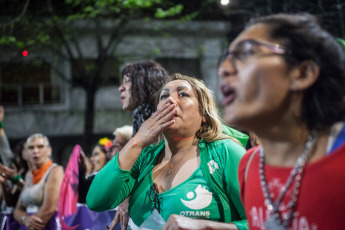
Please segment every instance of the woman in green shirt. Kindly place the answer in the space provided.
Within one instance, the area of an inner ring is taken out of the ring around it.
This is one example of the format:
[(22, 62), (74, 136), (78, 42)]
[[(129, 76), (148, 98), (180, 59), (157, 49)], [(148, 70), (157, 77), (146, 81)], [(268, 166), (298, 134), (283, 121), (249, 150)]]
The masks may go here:
[(150, 215), (155, 208), (166, 222), (165, 228), (176, 228), (180, 227), (198, 229), (206, 228), (210, 229), (248, 229), (242, 204), (240, 200), (237, 173), (238, 164), (245, 150), (237, 140), (223, 134), (217, 108), (212, 94), (202, 82), (193, 78), (176, 73), (172, 78), (157, 94), (157, 110), (149, 119), (144, 122), (137, 133), (124, 147), (96, 176), (89, 190), (87, 197), (87, 204), (90, 209), (96, 211), (104, 211), (115, 207), (130, 195), (129, 208), (131, 217), (136, 225), (140, 226)]

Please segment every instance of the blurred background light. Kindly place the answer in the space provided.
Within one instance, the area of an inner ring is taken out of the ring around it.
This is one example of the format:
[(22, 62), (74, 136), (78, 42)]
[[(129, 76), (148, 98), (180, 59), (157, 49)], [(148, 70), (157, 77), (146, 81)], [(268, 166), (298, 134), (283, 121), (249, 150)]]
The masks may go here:
[(230, 0), (222, 0), (220, 1), (221, 5), (225, 6), (229, 4), (230, 4)]

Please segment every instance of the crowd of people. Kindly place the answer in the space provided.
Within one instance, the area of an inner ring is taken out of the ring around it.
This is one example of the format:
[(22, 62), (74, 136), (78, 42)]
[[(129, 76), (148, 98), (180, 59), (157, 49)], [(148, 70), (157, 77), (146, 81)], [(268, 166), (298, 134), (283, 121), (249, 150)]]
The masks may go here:
[[(345, 57), (343, 45), (320, 25), (315, 17), (306, 13), (296, 14), (277, 14), (252, 19), (243, 30), (231, 43), (219, 61), (218, 72), (221, 79), (220, 89), (222, 93), (223, 119), (219, 117), (219, 110), (213, 94), (201, 80), (180, 73), (170, 74), (158, 63), (150, 60), (131, 63), (124, 67), (119, 91), (123, 110), (131, 111), (133, 123), (114, 130), (114, 139), (102, 138), (94, 147), (90, 156), (79, 147), (77, 153), (78, 190), (78, 203), (85, 204), (87, 209), (100, 213), (116, 210), (105, 225), (109, 229), (216, 229), (301, 230), (344, 229), (345, 186), (341, 181), (345, 181), (345, 125)], [(2, 229), (26, 229), (33, 230), (66, 228), (57, 215), (60, 188), (66, 176), (73, 176), (51, 160), (52, 150), (48, 137), (42, 134), (33, 134), (11, 151), (3, 126), (4, 108), (0, 105), (0, 151), (2, 163), (0, 167), (0, 194), (2, 205)]]

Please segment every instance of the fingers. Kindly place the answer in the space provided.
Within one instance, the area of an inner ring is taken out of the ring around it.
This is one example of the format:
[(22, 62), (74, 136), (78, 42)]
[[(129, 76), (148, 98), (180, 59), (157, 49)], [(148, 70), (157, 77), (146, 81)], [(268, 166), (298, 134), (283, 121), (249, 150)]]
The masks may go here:
[(44, 227), (43, 221), (38, 217), (36, 216), (32, 216), (30, 217), (29, 230), (30, 228), (35, 229), (43, 229)]
[(82, 157), (86, 157), (84, 152), (81, 148), (79, 152)]
[(121, 228), (122, 230), (126, 230), (128, 225), (129, 218), (128, 214), (125, 214), (121, 215)]
[(128, 207), (129, 203), (128, 198), (122, 202), (118, 207), (117, 215), (119, 216), (121, 224), (121, 228), (122, 230), (126, 230), (128, 225), (129, 216)]
[[(164, 127), (172, 125), (175, 122), (172, 120), (176, 113), (176, 105), (174, 104), (165, 104), (161, 109), (157, 110), (149, 120), (148, 123), (150, 123), (150, 126), (159, 128), (160, 125), (165, 125)], [(167, 123), (169, 124), (166, 124)]]
[(176, 105), (167, 103), (161, 107), (148, 119), (143, 123), (134, 138), (134, 146), (146, 147), (151, 144), (155, 142), (161, 133), (170, 126), (174, 124), (176, 122), (172, 119), (176, 113)]
[(156, 118), (154, 119), (159, 120), (163, 118), (169, 118), (170, 116), (170, 120), (176, 113), (176, 109), (175, 111), (176, 105), (177, 104), (166, 103), (156, 111), (152, 117), (152, 118)]
[(165, 104), (162, 108), (156, 111), (152, 117), (152, 119), (156, 122), (162, 123), (171, 120), (176, 113), (176, 105), (174, 104)]
[(8, 179), (8, 175), (4, 172), (3, 171), (0, 173), (1, 179), (6, 180)]
[[(168, 220), (165, 225), (163, 229), (165, 230), (176, 229), (184, 230), (185, 229), (189, 229), (193, 228), (194, 229), (199, 229), (195, 226), (197, 225), (189, 225), (188, 223), (193, 219), (187, 219), (184, 217), (179, 215), (173, 214), (168, 218)], [(186, 225), (185, 225), (186, 223), (188, 224)]]
[(108, 227), (109, 230), (114, 230), (116, 226), (119, 222), (119, 216), (117, 212), (114, 218)]

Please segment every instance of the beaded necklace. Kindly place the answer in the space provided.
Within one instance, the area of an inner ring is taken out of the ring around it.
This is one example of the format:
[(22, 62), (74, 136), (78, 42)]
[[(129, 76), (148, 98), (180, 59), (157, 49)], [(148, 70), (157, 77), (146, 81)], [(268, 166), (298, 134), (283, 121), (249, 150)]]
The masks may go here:
[[(308, 137), (304, 147), (303, 153), (299, 156), (295, 165), (291, 171), (290, 175), (277, 198), (275, 202), (273, 201), (271, 196), (269, 190), (265, 176), (264, 169), (264, 156), (263, 149), (261, 146), (260, 153), (259, 171), (260, 177), (261, 185), (265, 199), (265, 203), (271, 215), (265, 222), (264, 224), (267, 230), (284, 230), (290, 227), (294, 211), (297, 205), (297, 200), (302, 177), (303, 170), (306, 163), (310, 155), (312, 149), (316, 142), (317, 137), (317, 133), (313, 130)], [(281, 216), (278, 209), (285, 195), (294, 180), (294, 185), (291, 197), (291, 199), (288, 204), (288, 214), (286, 220)]]

